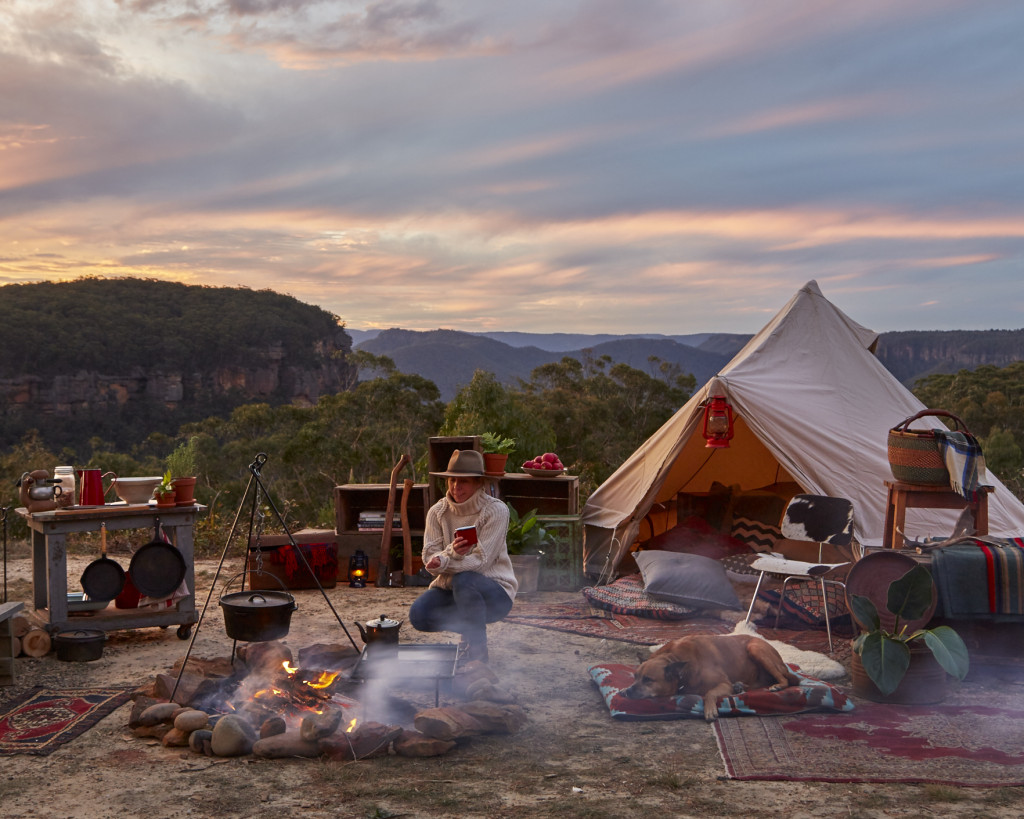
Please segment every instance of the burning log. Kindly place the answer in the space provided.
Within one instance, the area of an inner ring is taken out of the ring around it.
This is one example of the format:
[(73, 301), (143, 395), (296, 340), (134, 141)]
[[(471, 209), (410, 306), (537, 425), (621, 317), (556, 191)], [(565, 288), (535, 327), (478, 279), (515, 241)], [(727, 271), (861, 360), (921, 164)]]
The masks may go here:
[(453, 740), (444, 740), (429, 737), (418, 731), (405, 729), (393, 742), (394, 751), (399, 755), (407, 757), (429, 757), (442, 755), (455, 747), (457, 743)]
[(391, 726), (375, 722), (368, 722), (359, 725), (350, 731), (336, 733), (319, 741), (320, 752), (328, 759), (344, 761), (363, 759), (387, 755), (392, 742), (402, 734), (401, 726)]
[(360, 656), (360, 652), (350, 644), (315, 644), (298, 650), (298, 662), (300, 667), (339, 670), (347, 670), (355, 665)]

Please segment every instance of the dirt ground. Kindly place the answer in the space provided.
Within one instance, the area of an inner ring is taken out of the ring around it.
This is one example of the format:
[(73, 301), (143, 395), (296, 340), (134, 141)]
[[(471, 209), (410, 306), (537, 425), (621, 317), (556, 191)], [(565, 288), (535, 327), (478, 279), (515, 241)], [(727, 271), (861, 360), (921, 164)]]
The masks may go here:
[[(550, 816), (587, 818), (667, 816), (820, 817), (1018, 817), (1024, 812), (1024, 792), (1017, 788), (984, 789), (937, 786), (727, 781), (711, 727), (699, 720), (618, 723), (610, 718), (586, 670), (593, 662), (636, 662), (638, 647), (625, 643), (566, 634), (503, 622), (490, 628), (491, 666), (528, 712), (528, 724), (515, 735), (474, 737), (444, 756), (424, 759), (390, 757), (346, 763), (309, 760), (213, 759), (132, 736), (127, 727), (130, 705), (124, 706), (48, 757), (5, 756), (0, 767), (0, 813), (7, 818), (115, 819), (205, 816), (228, 817), (527, 817)], [(183, 658), (188, 642), (178, 639), (175, 628), (111, 632), (101, 660), (85, 663), (59, 662), (54, 655), (17, 660), (16, 685), (0, 689), (0, 707), (35, 685), (64, 688), (112, 685), (139, 686)], [(341, 584), (327, 592), (332, 604), (358, 643), (354, 622), (374, 619), (382, 613), (402, 621), (420, 589), (351, 589)], [(286, 641), (294, 650), (315, 643), (348, 641), (319, 591), (296, 592), (297, 606)], [(209, 658), (231, 654), (216, 594), (198, 630), (192, 656)], [(7, 564), (9, 599), (30, 601), (31, 564), (27, 557), (16, 557)], [(201, 607), (217, 567), (216, 560), (196, 564)], [(402, 626), (404, 642), (445, 642), (457, 635), (424, 635)], [(530, 598), (554, 602), (575, 597), (575, 592), (540, 592)], [(77, 577), (89, 559), (71, 557), (69, 577)], [(433, 704), (433, 690), (416, 693), (425, 708)]]

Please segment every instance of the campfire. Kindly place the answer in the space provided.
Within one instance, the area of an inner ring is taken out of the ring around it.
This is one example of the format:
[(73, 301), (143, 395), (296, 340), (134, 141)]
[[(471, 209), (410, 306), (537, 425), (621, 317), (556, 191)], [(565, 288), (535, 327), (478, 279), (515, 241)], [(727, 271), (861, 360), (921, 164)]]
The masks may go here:
[(394, 694), (393, 690), (400, 682), (383, 662), (369, 680), (352, 675), (366, 658), (347, 645), (314, 645), (301, 650), (297, 659), (286, 645), (272, 641), (241, 644), (233, 661), (228, 658), (188, 660), (183, 671), (179, 665), (170, 673), (157, 675), (152, 682), (135, 692), (129, 727), (136, 736), (159, 739), (166, 748), (188, 747), (197, 753), (221, 757), (252, 755), (264, 758), (302, 757), (353, 760), (393, 753), (406, 756), (433, 756), (443, 754), (474, 735), (515, 732), (525, 723), (525, 713), (487, 665), (471, 662), (452, 677), (446, 697), (456, 703), (440, 705), (436, 688), (433, 707), (421, 707)]

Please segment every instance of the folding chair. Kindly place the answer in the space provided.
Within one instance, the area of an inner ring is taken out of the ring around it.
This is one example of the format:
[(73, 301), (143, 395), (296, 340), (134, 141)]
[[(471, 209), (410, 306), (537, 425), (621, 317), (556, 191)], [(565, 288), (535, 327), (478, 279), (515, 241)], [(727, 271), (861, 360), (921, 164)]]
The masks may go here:
[(751, 562), (751, 567), (760, 573), (746, 618), (749, 622), (760, 586), (766, 574), (783, 580), (775, 624), (777, 628), (789, 581), (818, 581), (821, 593), (830, 653), (833, 649), (826, 583), (845, 588), (845, 583), (839, 580), (827, 579), (825, 575), (839, 567), (848, 565), (849, 561), (831, 564), (822, 563), (824, 544), (853, 548), (853, 505), (848, 499), (816, 495), (800, 494), (793, 497), (787, 506), (781, 526), (782, 536), (792, 540), (818, 543), (818, 562), (814, 563), (787, 559), (777, 552), (762, 556)]

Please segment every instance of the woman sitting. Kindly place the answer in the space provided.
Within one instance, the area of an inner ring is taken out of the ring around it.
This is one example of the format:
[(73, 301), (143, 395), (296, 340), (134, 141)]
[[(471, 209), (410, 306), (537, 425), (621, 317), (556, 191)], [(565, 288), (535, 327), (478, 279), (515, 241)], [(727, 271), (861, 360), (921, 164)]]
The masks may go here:
[[(422, 556), (426, 570), (435, 577), (427, 590), (412, 603), (408, 619), (415, 629), (426, 632), (451, 631), (461, 634), (460, 657), (464, 661), (488, 659), (486, 624), (502, 620), (511, 610), (518, 586), (505, 542), (509, 518), (505, 503), (485, 492), (484, 456), (474, 450), (455, 450), (445, 471), (431, 474), (447, 478), (447, 493), (427, 512)], [(462, 527), (476, 527), (476, 541), (456, 533)]]

